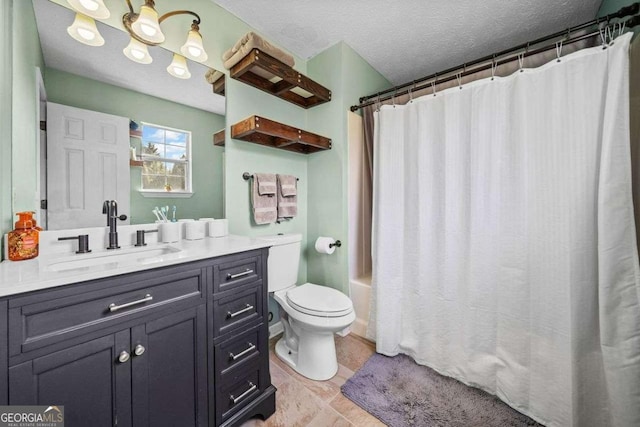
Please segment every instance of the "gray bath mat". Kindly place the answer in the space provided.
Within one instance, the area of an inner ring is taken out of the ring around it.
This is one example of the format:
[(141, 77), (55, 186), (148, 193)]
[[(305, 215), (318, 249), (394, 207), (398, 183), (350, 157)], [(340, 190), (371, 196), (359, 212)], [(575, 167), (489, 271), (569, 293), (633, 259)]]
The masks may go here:
[(452, 378), (443, 376), (428, 367), (418, 365), (410, 358), (404, 355), (389, 357), (374, 353), (368, 360), (342, 387), (343, 394), (354, 402), (389, 426), (394, 427), (408, 426), (431, 427), (500, 427), (543, 426), (530, 418), (513, 409), (495, 397), (479, 389), (470, 387)]

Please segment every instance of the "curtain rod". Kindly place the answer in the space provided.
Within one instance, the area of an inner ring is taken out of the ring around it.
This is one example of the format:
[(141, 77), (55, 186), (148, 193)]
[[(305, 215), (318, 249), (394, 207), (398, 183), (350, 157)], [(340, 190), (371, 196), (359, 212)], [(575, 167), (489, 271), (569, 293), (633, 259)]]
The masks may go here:
[[(554, 49), (557, 41), (552, 44), (530, 51), (529, 47), (563, 37), (567, 38), (561, 42), (566, 45), (590, 38), (599, 34), (600, 29), (592, 33), (574, 38), (570, 37), (571, 33), (585, 29), (606, 22), (607, 24), (613, 19), (636, 15), (624, 23), (626, 27), (630, 28), (640, 25), (640, 3), (636, 3), (622, 8), (617, 12), (598, 18), (575, 27), (570, 27), (563, 31), (555, 33), (479, 59), (424, 77), (360, 98), (359, 105), (355, 105), (350, 108), (352, 112), (367, 106), (426, 88), (433, 84), (439, 84), (480, 72), (511, 62), (521, 57), (527, 57)], [(467, 71), (468, 67), (473, 67), (487, 62), (491, 62), (483, 67), (478, 67)], [(445, 76), (460, 70), (464, 71), (444, 78), (438, 78), (438, 76)], [(496, 59), (509, 54), (513, 55), (501, 60)], [(517, 51), (518, 55), (513, 56)]]

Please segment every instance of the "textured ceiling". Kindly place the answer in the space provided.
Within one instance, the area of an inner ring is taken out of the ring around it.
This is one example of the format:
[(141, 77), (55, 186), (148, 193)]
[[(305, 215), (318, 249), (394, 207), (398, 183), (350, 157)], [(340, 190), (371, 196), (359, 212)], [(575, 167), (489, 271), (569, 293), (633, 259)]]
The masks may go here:
[(241, 19), (272, 41), (303, 58), (310, 58), (336, 43), (344, 40), (376, 69), (394, 84), (404, 83), (534, 39), (576, 25), (594, 18), (602, 0), (323, 0), (212, 0)]
[(169, 75), (166, 69), (172, 59), (172, 53), (160, 47), (150, 47), (149, 51), (154, 61), (147, 65), (138, 64), (125, 57), (122, 50), (129, 43), (129, 36), (125, 32), (98, 22), (98, 28), (106, 43), (100, 47), (91, 47), (80, 43), (68, 36), (67, 27), (74, 21), (74, 13), (69, 9), (46, 0), (33, 0), (39, 34), (46, 66), (106, 83), (132, 90), (221, 115), (225, 114), (225, 97), (214, 94), (211, 85), (207, 83), (204, 76), (209, 67), (188, 60), (188, 66), (192, 76), (187, 80), (178, 79)]

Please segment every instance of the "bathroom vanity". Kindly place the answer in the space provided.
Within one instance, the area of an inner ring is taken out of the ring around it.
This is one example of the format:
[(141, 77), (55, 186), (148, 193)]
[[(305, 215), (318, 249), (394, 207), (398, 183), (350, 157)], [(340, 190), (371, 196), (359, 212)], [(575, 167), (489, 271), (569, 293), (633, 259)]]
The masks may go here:
[(76, 257), (59, 272), (52, 268), (56, 263), (42, 259), (0, 264), (0, 405), (64, 405), (66, 426), (236, 426), (253, 416), (269, 417), (275, 410), (275, 390), (270, 381), (268, 353), (267, 290), (267, 243), (229, 235), (225, 238), (179, 243), (176, 250), (140, 265), (125, 262), (93, 266), (91, 262), (74, 265)]

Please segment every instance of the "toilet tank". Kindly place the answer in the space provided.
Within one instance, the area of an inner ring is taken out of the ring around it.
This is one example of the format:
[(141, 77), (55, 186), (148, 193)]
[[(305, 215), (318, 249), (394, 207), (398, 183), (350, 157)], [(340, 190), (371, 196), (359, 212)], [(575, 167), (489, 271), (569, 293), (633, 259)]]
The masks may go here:
[(268, 265), (268, 292), (274, 292), (296, 284), (297, 280), (300, 257), (302, 234), (279, 234), (268, 236), (260, 236), (259, 239), (268, 241), (271, 245), (269, 250)]

